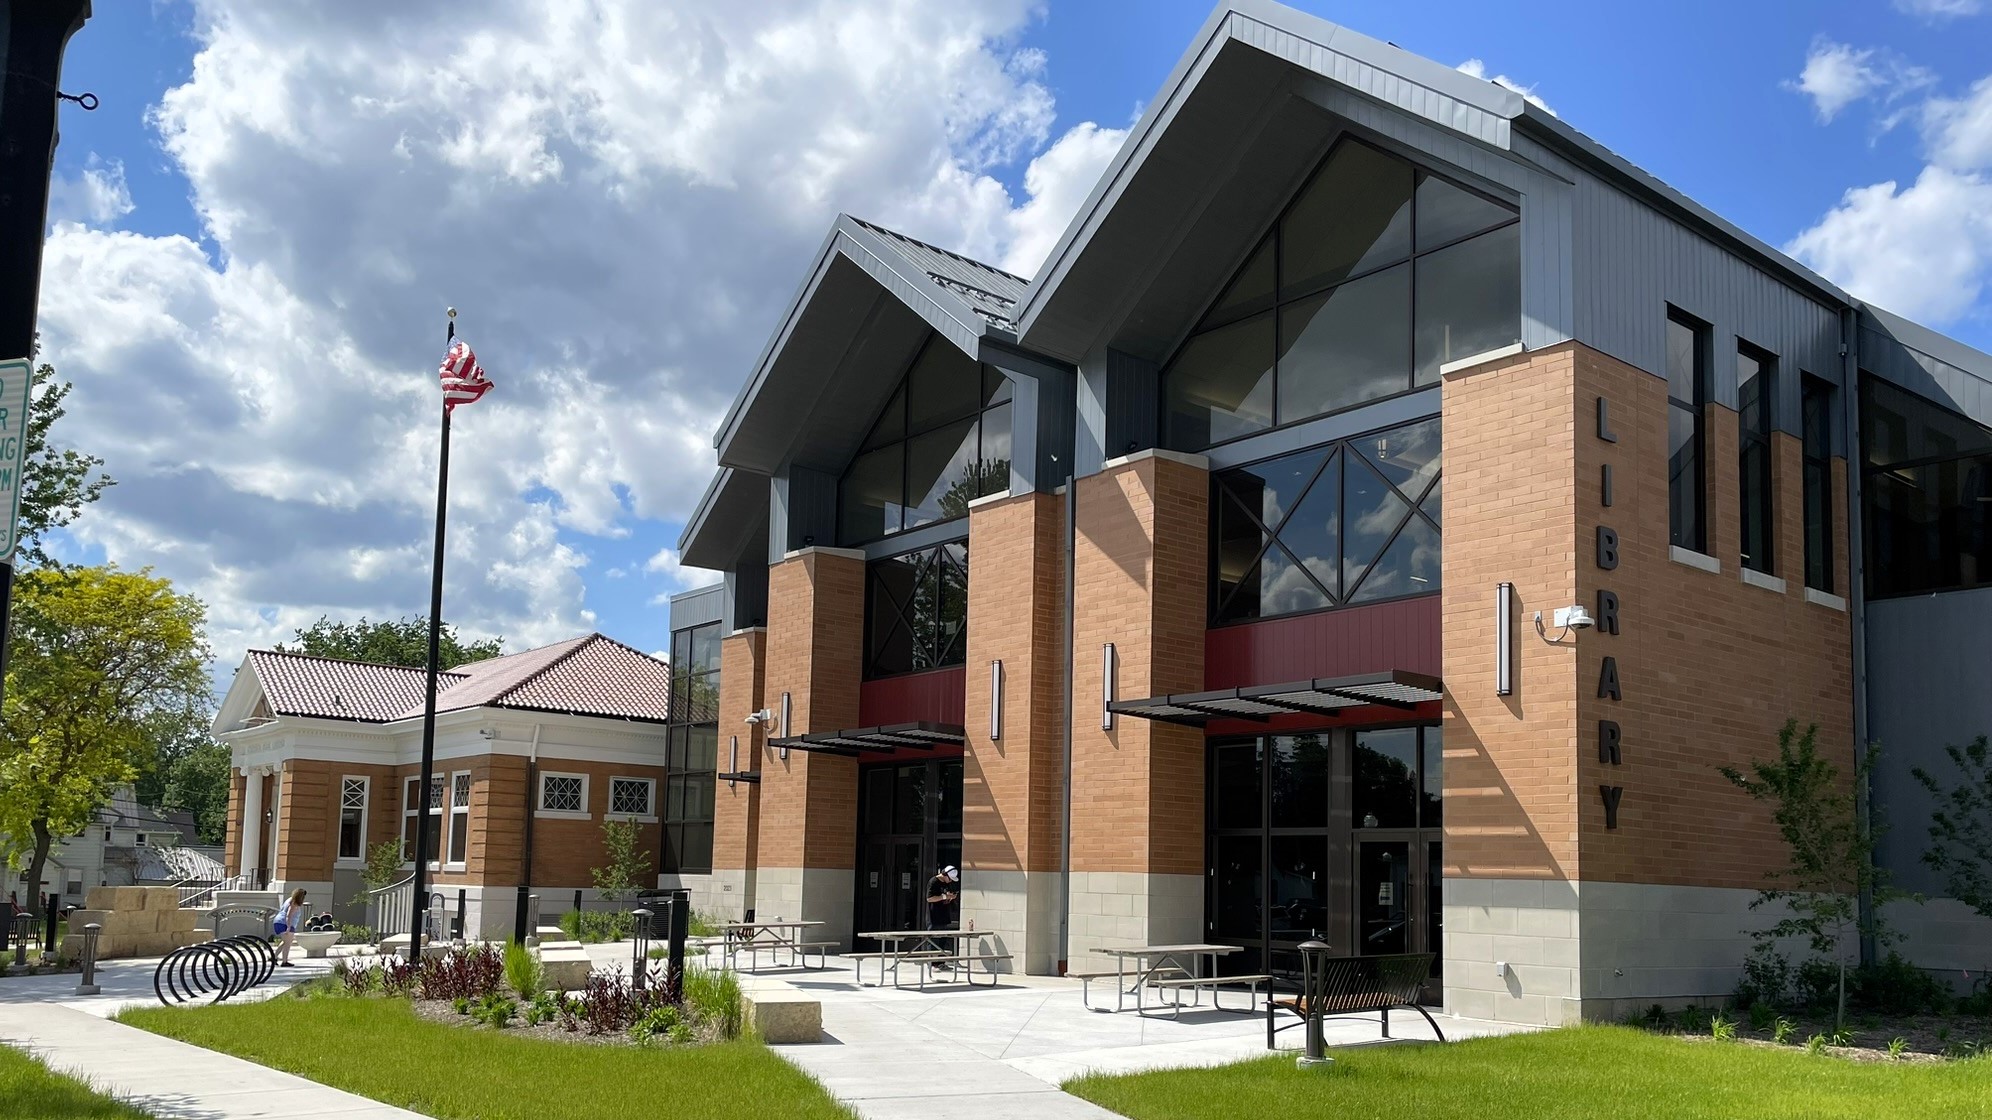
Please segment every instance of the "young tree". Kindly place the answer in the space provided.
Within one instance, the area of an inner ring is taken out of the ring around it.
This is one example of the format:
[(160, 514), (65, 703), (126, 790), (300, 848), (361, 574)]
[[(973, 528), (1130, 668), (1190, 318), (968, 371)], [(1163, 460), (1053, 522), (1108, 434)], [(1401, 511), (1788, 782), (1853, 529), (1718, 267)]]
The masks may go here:
[(168, 580), (108, 567), (29, 570), (18, 577), (14, 591), (12, 651), (0, 719), (0, 826), (10, 867), (26, 856), (29, 885), (38, 884), (54, 838), (79, 831), (115, 785), (133, 778), (133, 755), (146, 744), (147, 720), (161, 711), (187, 707), (209, 691), (203, 605), (196, 599), (174, 593)]
[[(1863, 821), (1856, 791), (1864, 787), (1879, 751), (1871, 747), (1859, 761), (1849, 783), (1816, 750), (1817, 724), (1800, 731), (1795, 720), (1788, 720), (1780, 732), (1776, 760), (1751, 762), (1748, 775), (1729, 766), (1719, 772), (1755, 799), (1771, 803), (1775, 822), (1788, 850), (1789, 866), (1769, 876), (1775, 885), (1760, 891), (1750, 908), (1782, 907), (1787, 915), (1769, 928), (1751, 933), (1760, 944), (1801, 936), (1839, 970), (1834, 1031), (1845, 1026), (1848, 950), (1862, 933), (1884, 944), (1892, 939), (1878, 918), (1884, 904), (1900, 896), (1889, 885), (1889, 875), (1871, 858), (1880, 827)], [(1864, 914), (1860, 898), (1869, 894), (1873, 905)]]
[[(307, 628), (295, 630), (295, 641), (276, 647), (281, 651), (346, 660), (420, 668), (428, 664), (428, 620), (424, 617), (374, 622), (363, 616), (355, 623), (334, 622), (325, 616)], [(454, 626), (445, 623), (441, 630), (439, 645), (439, 668), (446, 669), (502, 654), (503, 638), (471, 642), (461, 641)]]
[(49, 436), (54, 423), (65, 415), (64, 402), (72, 387), (68, 382), (59, 380), (52, 365), (40, 364), (33, 373), (21, 479), (22, 487), (19, 520), (19, 554), (32, 566), (46, 567), (52, 562), (42, 549), (42, 537), (51, 530), (70, 525), (87, 505), (95, 502), (115, 481), (97, 470), (104, 464), (101, 458), (51, 444)]
[(595, 886), (606, 900), (621, 901), (633, 895), (650, 871), (650, 854), (640, 846), (640, 826), (633, 820), (604, 819), (601, 827), (603, 846), (607, 861), (605, 866), (590, 868)]
[(1914, 768), (1911, 773), (1938, 801), (1928, 830), (1933, 843), (1923, 856), (1924, 863), (1944, 876), (1948, 895), (1972, 907), (1978, 914), (1992, 919), (1992, 748), (1984, 734), (1963, 747), (1948, 745), (1945, 750), (1959, 773), (1959, 784), (1947, 788), (1923, 768)]
[(360, 875), (362, 887), (359, 895), (351, 900), (355, 904), (366, 904), (371, 893), (394, 882), (401, 877), (404, 860), (400, 840), (382, 840), (368, 845)]
[(225, 838), (232, 766), (229, 748), (211, 740), (179, 755), (166, 769), (161, 807), (168, 810), (183, 810), (192, 814), (196, 822), (198, 840), (203, 843), (220, 844)]

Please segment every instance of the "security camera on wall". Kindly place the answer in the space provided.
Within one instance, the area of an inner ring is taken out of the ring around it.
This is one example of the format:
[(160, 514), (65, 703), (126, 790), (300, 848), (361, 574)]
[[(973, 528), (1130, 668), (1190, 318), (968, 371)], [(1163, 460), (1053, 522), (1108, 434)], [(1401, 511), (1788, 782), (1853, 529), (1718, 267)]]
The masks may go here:
[(1595, 624), (1583, 606), (1571, 606), (1557, 609), (1553, 612), (1552, 623), (1555, 627), (1579, 630), (1590, 628)]
[(752, 725), (756, 725), (773, 721), (775, 717), (773, 710), (764, 708), (745, 717), (745, 723)]

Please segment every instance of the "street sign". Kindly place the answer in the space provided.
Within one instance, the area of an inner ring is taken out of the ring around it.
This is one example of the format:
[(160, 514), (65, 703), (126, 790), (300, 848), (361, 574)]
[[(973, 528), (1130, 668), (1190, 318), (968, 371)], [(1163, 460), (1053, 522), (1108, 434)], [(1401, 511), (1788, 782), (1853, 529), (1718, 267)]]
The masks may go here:
[(11, 557), (18, 540), (19, 523), (32, 375), (32, 363), (26, 359), (0, 360), (0, 508), (5, 510), (4, 532), (0, 534), (0, 559)]

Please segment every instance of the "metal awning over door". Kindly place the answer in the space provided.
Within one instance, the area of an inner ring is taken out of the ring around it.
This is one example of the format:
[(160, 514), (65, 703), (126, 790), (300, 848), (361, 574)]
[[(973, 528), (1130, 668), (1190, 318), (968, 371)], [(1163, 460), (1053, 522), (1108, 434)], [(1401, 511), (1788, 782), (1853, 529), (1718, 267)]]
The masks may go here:
[(1199, 727), (1213, 720), (1234, 719), (1265, 721), (1279, 715), (1304, 714), (1333, 718), (1346, 709), (1375, 706), (1410, 710), (1443, 697), (1443, 685), (1441, 679), (1402, 670), (1192, 693), (1162, 695), (1142, 699), (1114, 701), (1107, 706), (1112, 713)]
[(853, 757), (861, 753), (908, 751), (927, 752), (944, 745), (958, 746), (965, 743), (965, 730), (962, 726), (921, 721), (866, 728), (850, 729), (773, 739), (768, 742), (771, 747)]

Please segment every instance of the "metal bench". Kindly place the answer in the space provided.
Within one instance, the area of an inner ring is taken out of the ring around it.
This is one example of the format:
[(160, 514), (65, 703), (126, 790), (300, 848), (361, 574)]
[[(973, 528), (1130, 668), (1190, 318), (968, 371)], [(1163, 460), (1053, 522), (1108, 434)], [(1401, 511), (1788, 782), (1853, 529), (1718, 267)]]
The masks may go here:
[(991, 966), (984, 969), (992, 988), (996, 986), (999, 974), (993, 969), (993, 962), (1012, 960), (1012, 954), (985, 953), (981, 954), (962, 953), (933, 956), (922, 956), (909, 958), (909, 963), (916, 963), (917, 988), (923, 991), (933, 969), (937, 965), (963, 964), (967, 984), (974, 985), (974, 964), (979, 961)]
[[(1318, 1058), (1321, 1044), (1321, 1023), (1325, 1018), (1373, 1013), (1380, 1014), (1383, 1037), (1390, 1038), (1389, 1014), (1394, 1009), (1412, 1009), (1424, 1017), (1442, 1042), (1445, 1036), (1420, 999), (1435, 953), (1331, 957), (1330, 947), (1317, 941), (1300, 945), (1303, 967), (1299, 991), (1285, 996), (1269, 989), (1266, 1007), (1268, 1049), (1275, 1049), (1275, 1032), (1303, 1023), (1308, 1027), (1307, 1053)], [(1278, 1025), (1275, 1020), (1281, 1011), (1295, 1016), (1298, 1022)]]
[(898, 963), (911, 963), (921, 959), (942, 957), (949, 955), (945, 950), (930, 949), (925, 950), (888, 951), (844, 954), (845, 959), (853, 961), (854, 979), (862, 985), (862, 962), (870, 960), (879, 962), (879, 985), (883, 987), (888, 966), (894, 975), (896, 984)]

